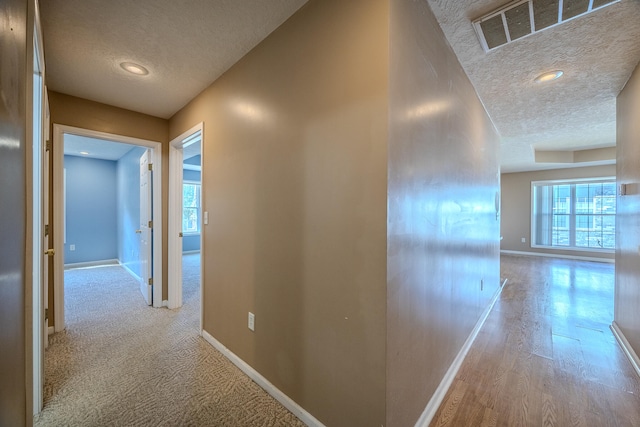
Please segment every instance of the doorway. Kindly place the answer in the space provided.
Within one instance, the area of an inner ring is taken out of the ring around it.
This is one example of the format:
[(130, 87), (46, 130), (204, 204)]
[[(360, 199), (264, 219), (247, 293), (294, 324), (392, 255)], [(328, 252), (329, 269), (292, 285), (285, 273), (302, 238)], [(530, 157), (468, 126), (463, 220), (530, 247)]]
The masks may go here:
[(168, 271), (169, 278), (168, 291), (168, 308), (173, 309), (183, 306), (183, 257), (186, 265), (200, 269), (200, 333), (202, 329), (202, 261), (204, 252), (202, 235), (204, 231), (202, 227), (207, 224), (207, 213), (202, 211), (202, 186), (204, 169), (202, 159), (203, 123), (200, 123), (171, 141), (169, 157), (169, 233), (168, 240), (169, 248)]
[[(151, 262), (152, 282), (146, 282), (140, 289), (148, 289), (148, 284), (155, 282), (158, 286), (153, 286), (150, 296), (153, 307), (162, 307), (162, 226), (162, 217), (161, 152), (161, 143), (118, 135), (61, 125), (54, 124), (53, 144), (54, 166), (53, 186), (54, 224), (54, 249), (57, 256), (54, 257), (54, 326), (56, 332), (64, 330), (65, 326), (64, 299), (64, 282), (65, 250), (70, 258), (71, 251), (76, 249), (73, 243), (65, 244), (67, 233), (65, 225), (66, 212), (65, 189), (71, 182), (65, 179), (64, 157), (65, 147), (65, 140), (71, 140), (75, 138), (87, 138), (91, 140), (99, 140), (137, 146), (149, 149), (149, 161), (152, 165), (153, 173), (150, 177), (150, 183), (151, 197), (153, 201), (151, 211), (156, 228), (150, 222), (148, 228), (152, 229)], [(83, 218), (88, 222), (92, 218)], [(141, 224), (137, 223), (136, 228)]]

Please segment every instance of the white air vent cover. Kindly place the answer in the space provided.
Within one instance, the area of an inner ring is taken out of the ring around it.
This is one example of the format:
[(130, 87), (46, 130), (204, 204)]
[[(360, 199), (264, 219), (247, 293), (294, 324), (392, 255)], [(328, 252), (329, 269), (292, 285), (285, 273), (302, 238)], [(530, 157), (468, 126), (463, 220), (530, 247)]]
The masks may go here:
[(486, 52), (490, 51), (511, 42), (586, 14), (621, 0), (516, 0), (474, 21), (473, 25), (479, 37), (481, 44)]

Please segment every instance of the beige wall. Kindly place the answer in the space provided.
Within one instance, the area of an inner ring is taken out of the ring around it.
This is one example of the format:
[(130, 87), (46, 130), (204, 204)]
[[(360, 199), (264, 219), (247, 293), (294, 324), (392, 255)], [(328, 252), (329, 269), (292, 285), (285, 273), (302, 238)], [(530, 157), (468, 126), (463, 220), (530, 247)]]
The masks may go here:
[[(168, 184), (168, 144), (169, 124), (168, 120), (155, 117), (51, 91), (48, 92), (51, 115), (51, 123), (70, 126), (97, 131), (159, 142), (163, 144), (162, 153), (163, 168), (162, 185), (165, 195), (167, 194)], [(167, 261), (168, 257), (166, 237), (164, 238), (162, 251), (163, 277), (162, 289), (163, 300), (167, 299), (168, 294), (167, 285)], [(163, 236), (167, 236), (168, 214), (168, 197), (164, 197), (162, 206), (163, 216), (162, 230)], [(53, 288), (53, 277), (49, 279), (49, 289), (50, 326), (56, 322), (51, 313), (54, 313)], [(50, 168), (51, 178), (50, 182), (53, 182), (53, 168)], [(56, 236), (52, 233), (52, 243)], [(52, 274), (53, 268), (48, 270)]]
[(636, 354), (640, 355), (640, 206), (640, 66), (638, 66), (618, 98), (617, 105), (617, 183), (627, 185), (627, 195), (617, 197), (616, 236), (616, 258), (615, 321), (623, 332)]
[[(501, 179), (502, 197), (501, 206), (501, 234), (503, 238), (501, 245), (502, 250), (588, 257), (614, 259), (614, 253), (609, 253), (561, 250), (552, 250), (541, 248), (532, 248), (530, 240), (531, 234), (531, 181), (537, 181), (586, 178), (616, 177), (616, 165), (611, 165), (560, 169), (502, 174)], [(526, 239), (525, 243), (520, 242), (522, 237)]]
[(388, 197), (387, 380), (387, 426), (410, 426), (415, 424), (499, 286), (499, 221), (496, 214), (495, 197), (499, 190), (498, 136), (477, 95), (425, 1), (392, 0), (391, 14)]
[(30, 281), (25, 269), (26, 258), (27, 198), (31, 193), (27, 190), (27, 172), (25, 168), (27, 156), (27, 128), (29, 121), (26, 113), (30, 105), (28, 96), (32, 72), (32, 42), (33, 12), (25, 0), (9, 0), (0, 3), (0, 109), (0, 189), (0, 386), (0, 426), (18, 426), (31, 425), (31, 417), (27, 415), (31, 410), (31, 386), (27, 380), (31, 375), (31, 363), (27, 360), (30, 347), (28, 328), (25, 323), (30, 313), (25, 307), (31, 297), (28, 289)]
[[(330, 426), (378, 426), (385, 423), (386, 177), (388, 62), (388, 2), (384, 0), (311, 0), (271, 35), (169, 121), (172, 139), (199, 122), (204, 122), (203, 164), (203, 209), (209, 212), (209, 224), (204, 227), (203, 261), (204, 329), (322, 422)], [(256, 313), (255, 333), (247, 329), (247, 312)]]

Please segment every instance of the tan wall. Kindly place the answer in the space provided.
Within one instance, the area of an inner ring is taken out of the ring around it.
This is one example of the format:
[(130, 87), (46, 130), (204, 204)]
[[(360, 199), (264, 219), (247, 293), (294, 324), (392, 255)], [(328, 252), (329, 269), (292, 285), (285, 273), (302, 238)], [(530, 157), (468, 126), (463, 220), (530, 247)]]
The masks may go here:
[[(532, 248), (530, 240), (531, 234), (531, 182), (536, 181), (616, 176), (616, 165), (611, 165), (573, 168), (502, 174), (501, 179), (502, 198), (501, 231), (502, 236), (501, 249), (513, 251), (542, 253), (558, 255), (581, 256), (613, 259), (615, 254), (609, 253), (560, 250), (552, 250), (541, 248)], [(520, 242), (522, 237), (526, 239), (525, 243)]]
[(27, 334), (25, 303), (31, 298), (26, 286), (30, 281), (25, 271), (26, 254), (27, 200), (28, 195), (25, 164), (27, 156), (27, 127), (29, 122), (27, 116), (29, 83), (32, 79), (32, 57), (28, 53), (32, 52), (32, 42), (33, 12), (27, 12), (27, 2), (22, 0), (9, 0), (0, 3), (0, 94), (0, 184), (0, 262), (0, 426), (18, 426), (31, 425), (31, 417), (26, 416), (31, 405), (30, 386), (26, 380), (31, 377), (31, 365), (27, 363), (27, 347), (31, 346), (26, 338)]
[(627, 184), (627, 195), (617, 197), (616, 235), (616, 259), (615, 320), (636, 353), (640, 356), (640, 285), (640, 144), (640, 66), (638, 66), (618, 98), (617, 105), (617, 179), (619, 184)]
[[(378, 426), (385, 423), (386, 180), (388, 27), (388, 2), (384, 0), (311, 0), (270, 36), (170, 120), (170, 137), (175, 137), (199, 122), (204, 122), (203, 165), (203, 208), (209, 212), (209, 224), (204, 227), (203, 261), (204, 329), (322, 422), (331, 426)], [(256, 313), (256, 332), (247, 329), (247, 312)]]
[[(168, 145), (169, 124), (168, 120), (155, 117), (51, 91), (48, 91), (52, 125), (58, 124), (159, 142), (163, 144), (162, 153), (163, 171), (162, 182), (163, 192), (166, 196), (168, 187)], [(168, 204), (168, 198), (164, 196), (162, 204), (163, 219), (162, 226), (162, 232), (164, 237), (162, 254), (163, 272), (162, 294), (164, 300), (168, 298), (167, 277), (167, 266), (168, 254), (167, 250)], [(49, 300), (50, 326), (56, 322), (51, 313), (54, 313), (53, 288), (53, 277), (49, 279)], [(51, 175), (50, 182), (53, 182), (53, 167), (50, 167)], [(51, 241), (52, 246), (55, 236), (52, 232)], [(49, 268), (51, 275), (54, 268)], [(50, 224), (54, 223), (51, 217)]]
[(390, 58), (390, 114), (388, 206), (387, 399), (387, 425), (391, 427), (414, 425), (499, 287), (499, 221), (496, 216), (495, 197), (499, 189), (498, 136), (475, 91), (446, 40), (427, 3), (423, 1), (392, 0)]

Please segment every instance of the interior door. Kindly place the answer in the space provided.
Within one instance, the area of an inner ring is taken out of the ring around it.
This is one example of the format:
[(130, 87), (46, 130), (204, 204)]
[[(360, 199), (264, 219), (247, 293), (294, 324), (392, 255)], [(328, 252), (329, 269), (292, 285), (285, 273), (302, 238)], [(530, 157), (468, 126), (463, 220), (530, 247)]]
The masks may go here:
[(152, 305), (153, 286), (152, 271), (152, 246), (153, 233), (152, 210), (152, 167), (150, 162), (151, 154), (151, 150), (146, 150), (140, 159), (140, 226), (139, 230), (140, 238), (140, 257), (141, 277), (140, 290), (147, 304)]

